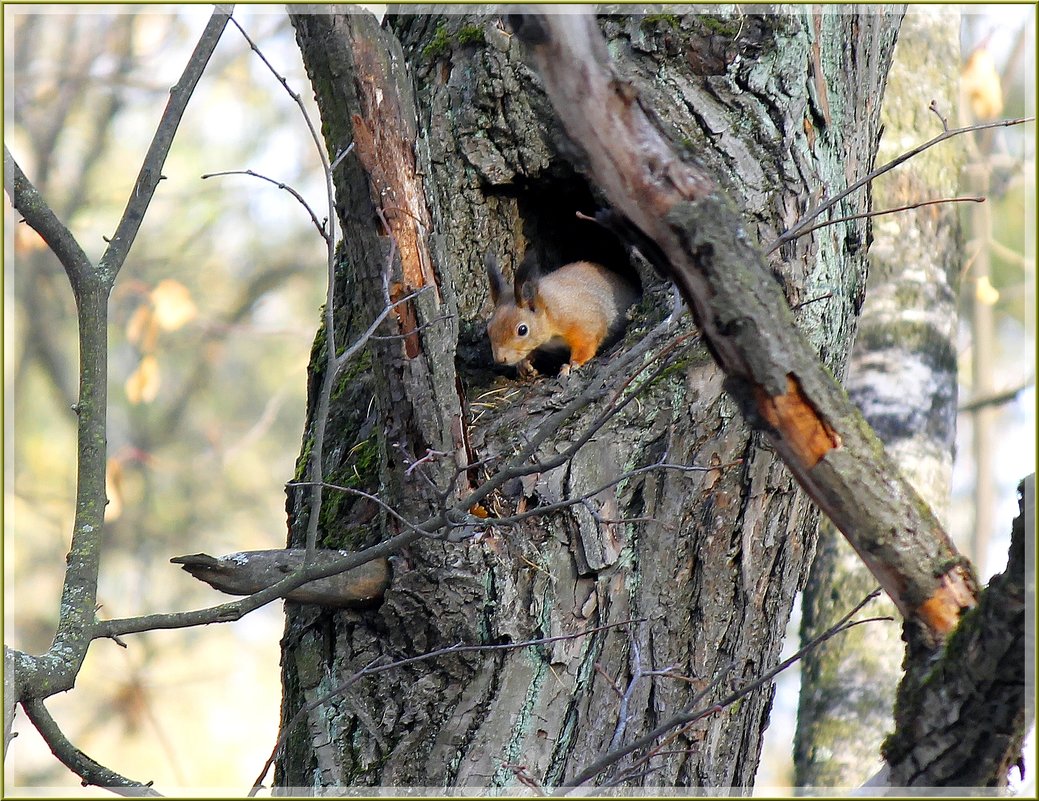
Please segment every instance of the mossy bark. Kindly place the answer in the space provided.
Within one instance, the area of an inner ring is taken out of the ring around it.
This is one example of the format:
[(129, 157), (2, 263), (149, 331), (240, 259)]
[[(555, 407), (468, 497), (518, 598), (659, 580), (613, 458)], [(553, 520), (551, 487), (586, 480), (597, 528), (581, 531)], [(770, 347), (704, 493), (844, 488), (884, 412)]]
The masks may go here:
[[(382, 602), (367, 609), (333, 612), (287, 604), (283, 721), (375, 659), (400, 659), (456, 643), (503, 643), (566, 634), (584, 635), (534, 648), (441, 657), (368, 677), (306, 715), (307, 738), (292, 733), (277, 762), (276, 784), (308, 793), (329, 786), (490, 787), (562, 783), (612, 745), (638, 737), (684, 706), (731, 661), (736, 682), (759, 675), (777, 662), (786, 620), (812, 554), (817, 513), (762, 436), (749, 431), (687, 316), (681, 369), (647, 380), (657, 365), (632, 364), (625, 376), (642, 394), (607, 422), (567, 464), (509, 482), (485, 502), (492, 516), (477, 537), (421, 540), (392, 559), (393, 580)], [(625, 355), (671, 310), (670, 289), (608, 232), (575, 216), (597, 210), (597, 193), (573, 167), (567, 143), (517, 40), (488, 15), (399, 16), (379, 28), (369, 18), (296, 14), (292, 17), (318, 100), (330, 152), (353, 141), (372, 86), (395, 86), (397, 109), (413, 131), (414, 178), (428, 225), (410, 233), (429, 264), (421, 279), (436, 285), (414, 309), (420, 335), (372, 343), (372, 372), (333, 400), (325, 473), (341, 470), (374, 432), (381, 459), (371, 487), (389, 504), (415, 521), (496, 471), (494, 461), (451, 478), (457, 464), (516, 453), (544, 420)], [(599, 21), (618, 66), (693, 158), (709, 166), (740, 205), (752, 235), (767, 242), (795, 221), (807, 195), (839, 189), (871, 168), (877, 133), (876, 107), (899, 19), (882, 15), (735, 15), (721, 9), (711, 17), (603, 16)], [(481, 260), (492, 249), (508, 272), (530, 248), (548, 269), (575, 259), (594, 259), (641, 282), (644, 294), (623, 341), (563, 382), (548, 376), (530, 384), (493, 371), (483, 328), (490, 309)], [(772, 266), (792, 305), (830, 291), (831, 297), (799, 307), (794, 316), (835, 374), (843, 375), (865, 278), (865, 225), (854, 221), (787, 245)], [(769, 687), (693, 727), (628, 784), (636, 786), (746, 787), (752, 783), (772, 699)], [(376, 206), (381, 186), (399, 186), (386, 165), (363, 155), (345, 160), (335, 174), (345, 242), (336, 310), (346, 341), (376, 315), (380, 273), (387, 248)], [(663, 469), (636, 475), (563, 512), (496, 527), (492, 518), (590, 493), (624, 473), (660, 461), (711, 468), (697, 473)], [(580, 437), (610, 402), (607, 395), (577, 412), (534, 455), (546, 461)], [(288, 502), (293, 544), (305, 529), (304, 494)], [(370, 518), (369, 537), (380, 540), (396, 532), (394, 521), (381, 512)], [(445, 494), (438, 499), (406, 461), (429, 454), (424, 471)], [(323, 528), (356, 524), (356, 504), (343, 504)], [(413, 287), (403, 246), (391, 279)], [(866, 210), (866, 194), (844, 204), (842, 215)], [(356, 51), (364, 40), (374, 55), (364, 62)], [(617, 690), (629, 687), (622, 715)]]
[[(960, 258), (958, 210), (952, 205), (926, 207), (874, 220), (869, 284), (845, 387), (906, 477), (944, 522), (948, 512), (956, 415), (956, 304)], [(896, 619), (854, 629), (822, 645), (804, 659), (795, 751), (796, 786), (847, 787), (860, 785), (881, 767), (880, 744), (893, 727), (893, 706), (905, 651), (898, 616), (891, 601), (882, 597), (868, 608), (871, 615), (891, 615)], [(941, 121), (927, 107), (932, 100), (948, 114), (957, 102), (957, 76), (946, 67), (959, 62), (959, 13), (945, 9), (917, 9), (903, 21), (882, 111), (885, 128), (879, 159), (883, 163), (941, 130)], [(876, 586), (876, 580), (832, 525), (820, 526), (820, 543), (804, 597), (802, 639), (808, 641), (827, 628), (834, 608), (851, 607)], [(924, 200), (955, 195), (963, 152), (954, 140), (925, 153), (874, 182), (874, 200), (877, 208), (893, 208)]]

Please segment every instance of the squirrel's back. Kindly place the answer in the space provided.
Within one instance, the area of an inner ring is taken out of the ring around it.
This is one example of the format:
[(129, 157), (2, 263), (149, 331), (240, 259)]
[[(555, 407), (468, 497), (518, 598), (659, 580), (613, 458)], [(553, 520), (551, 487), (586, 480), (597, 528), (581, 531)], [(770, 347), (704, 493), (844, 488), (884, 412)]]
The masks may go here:
[(625, 323), (625, 312), (638, 298), (638, 291), (619, 275), (595, 263), (581, 261), (571, 263), (543, 276), (538, 287), (552, 328), (570, 346), (573, 362), (580, 364), (592, 357), (605, 340), (621, 331)]

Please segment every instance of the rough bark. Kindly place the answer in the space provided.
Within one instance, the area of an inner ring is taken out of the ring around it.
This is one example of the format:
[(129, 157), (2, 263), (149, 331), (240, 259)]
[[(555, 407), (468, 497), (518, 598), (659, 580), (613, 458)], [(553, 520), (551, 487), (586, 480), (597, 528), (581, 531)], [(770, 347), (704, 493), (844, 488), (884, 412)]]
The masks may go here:
[(1026, 623), (1026, 556), (1025, 537), (1035, 530), (1035, 477), (1033, 473), (1019, 485), (1019, 514), (1014, 520), (1006, 571), (993, 577), (975, 609), (966, 614), (941, 655), (919, 683), (907, 687), (905, 680), (899, 688), (896, 711), (896, 732), (884, 742), (883, 752), (888, 768), (886, 782), (889, 787), (948, 788), (1007, 787), (1011, 767), (1017, 766), (1023, 778), (1022, 742), (1034, 721), (1034, 704), (1029, 702), (1026, 675), (1034, 675), (1034, 644), (1028, 634), (1034, 631), (1034, 618)]
[[(960, 249), (957, 207), (937, 205), (874, 219), (869, 282), (845, 387), (899, 468), (941, 520), (947, 520), (956, 419), (956, 364), (957, 302)], [(794, 752), (796, 786), (858, 786), (880, 767), (880, 743), (892, 727), (893, 705), (904, 653), (899, 624), (891, 621), (853, 629), (808, 654), (802, 664), (802, 684)], [(927, 108), (933, 99), (946, 115), (956, 105), (957, 77), (946, 65), (959, 63), (959, 12), (917, 9), (906, 16), (900, 31), (883, 105), (884, 135), (877, 160), (883, 163), (941, 130), (941, 120)], [(875, 586), (877, 582), (834, 527), (824, 522), (804, 599), (801, 637), (806, 643), (829, 626), (832, 607), (851, 606)], [(925, 200), (956, 195), (963, 150), (954, 140), (924, 153), (873, 183), (875, 209), (893, 208)], [(874, 615), (896, 615), (889, 599), (880, 599), (868, 609)]]
[[(574, 149), (563, 137), (518, 42), (487, 16), (402, 16), (380, 31), (369, 18), (297, 14), (292, 17), (320, 107), (330, 152), (357, 140), (359, 157), (345, 159), (335, 174), (344, 234), (336, 307), (343, 343), (376, 314), (385, 242), (375, 203), (380, 202), (397, 242), (414, 241), (421, 269), (409, 271), (404, 243), (391, 279), (401, 290), (435, 284), (393, 333), (420, 333), (377, 343), (335, 397), (326, 447), (326, 476), (350, 476), (412, 519), (421, 519), (499, 469), (500, 460), (479, 465), (448, 485), (459, 457), (506, 459), (566, 403), (605, 382), (611, 393), (640, 392), (563, 465), (514, 479), (483, 501), (493, 518), (591, 493), (625, 472), (661, 461), (714, 468), (703, 472), (655, 471), (638, 474), (568, 510), (510, 525), (486, 525), (480, 535), (457, 542), (423, 538), (392, 559), (393, 579), (381, 603), (366, 610), (330, 612), (287, 604), (283, 722), (376, 658), (400, 659), (457, 642), (497, 643), (588, 631), (588, 636), (533, 649), (449, 656), (381, 673), (333, 697), (290, 734), (276, 767), (276, 784), (299, 789), (338, 785), (493, 786), (563, 783), (613, 744), (629, 742), (684, 706), (731, 661), (737, 686), (776, 664), (789, 608), (811, 555), (816, 512), (769, 446), (745, 425), (703, 343), (692, 333), (664, 371), (624, 361), (671, 308), (668, 288), (607, 232), (574, 216), (595, 211), (602, 201), (569, 163)], [(767, 242), (796, 219), (807, 196), (860, 178), (872, 164), (880, 96), (898, 16), (791, 15), (606, 17), (599, 22), (626, 76), (695, 160), (720, 177), (739, 204), (750, 235)], [(508, 270), (530, 247), (547, 267), (586, 257), (640, 277), (645, 293), (624, 342), (568, 379), (525, 383), (492, 373), (483, 327), (488, 312), (482, 255), (492, 248)], [(833, 372), (843, 374), (864, 278), (864, 225), (854, 224), (788, 245), (773, 270), (794, 304), (830, 290), (832, 298), (798, 307), (795, 318)], [(692, 728), (627, 782), (632, 786), (746, 787), (752, 783), (771, 698), (768, 687)], [(329, 494), (321, 526), (326, 546), (355, 548), (394, 534), (394, 521), (358, 501)], [(591, 391), (593, 399), (539, 446), (531, 461), (546, 462), (585, 436), (590, 423), (613, 404), (611, 395)], [(301, 542), (307, 494), (299, 489), (288, 500), (293, 546)], [(444, 502), (423, 488), (422, 469), (406, 469), (428, 450), (439, 454), (422, 466), (445, 493)], [(415, 164), (387, 157), (399, 135), (414, 137)], [(408, 215), (392, 216), (402, 185), (408, 188)], [(846, 203), (848, 214), (866, 209), (866, 193)], [(323, 361), (319, 333), (313, 365), (315, 387)], [(590, 631), (631, 618), (640, 621), (626, 628)], [(422, 221), (413, 232), (393, 228), (406, 219)], [(392, 87), (397, 108), (382, 107)], [(632, 764), (629, 757), (599, 783)]]

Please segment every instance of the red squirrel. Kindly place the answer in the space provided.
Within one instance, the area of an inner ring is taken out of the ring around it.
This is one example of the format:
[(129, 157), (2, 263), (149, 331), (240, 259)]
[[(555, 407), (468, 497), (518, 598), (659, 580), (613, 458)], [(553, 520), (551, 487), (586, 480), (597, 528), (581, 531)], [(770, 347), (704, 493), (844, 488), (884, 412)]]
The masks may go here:
[(485, 263), (494, 311), (487, 328), (495, 361), (507, 365), (518, 365), (521, 375), (535, 372), (529, 358), (538, 348), (565, 345), (570, 349), (570, 360), (560, 371), (563, 376), (591, 359), (606, 339), (620, 332), (625, 325), (625, 312), (639, 297), (638, 291), (617, 274), (596, 263), (580, 261), (567, 264), (548, 274), (542, 274), (529, 254), (517, 269), (511, 294), (493, 254), (487, 253)]

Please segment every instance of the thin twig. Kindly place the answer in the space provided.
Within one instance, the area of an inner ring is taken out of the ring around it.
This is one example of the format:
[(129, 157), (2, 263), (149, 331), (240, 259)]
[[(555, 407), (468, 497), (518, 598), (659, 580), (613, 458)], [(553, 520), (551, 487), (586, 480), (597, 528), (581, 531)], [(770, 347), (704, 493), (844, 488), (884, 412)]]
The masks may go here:
[[(337, 355), (334, 309), (335, 285), (335, 251), (336, 231), (335, 198), (332, 170), (322, 141), (299, 94), (291, 89), (286, 79), (278, 72), (237, 21), (231, 20), (249, 45), (297, 105), (306, 123), (320, 160), (325, 181), (328, 210), (328, 230), (322, 234), (326, 244), (326, 263), (327, 279), (324, 318), (326, 353), (326, 365), (315, 412), (313, 436), (308, 474), (313, 487), (309, 502), (309, 511), (305, 539), (306, 553), (305, 564), (311, 560), (315, 551), (322, 499), (323, 475), (323, 448), (326, 420), (329, 409), (332, 385), (337, 369)], [(354, 148), (353, 142), (337, 157), (337, 163)]]
[(966, 197), (943, 198), (918, 202), (898, 207), (872, 211), (831, 219), (798, 232), (798, 238), (825, 227), (843, 222), (891, 214), (927, 206), (940, 204), (965, 202), (984, 203), (987, 198), (970, 196)]
[[(488, 519), (486, 522), (495, 526), (514, 524), (530, 517), (547, 514), (579, 504), (624, 481), (655, 470), (672, 470), (680, 472), (708, 472), (734, 466), (741, 464), (741, 459), (733, 462), (712, 466), (703, 466), (676, 464), (660, 461), (629, 471), (578, 497), (542, 506), (511, 516)], [(536, 465), (531, 465), (531, 472), (541, 472)]]
[(527, 647), (535, 647), (592, 635), (607, 630), (636, 623), (643, 623), (645, 619), (631, 619), (623, 621), (597, 626), (584, 631), (529, 640), (517, 643), (490, 644), (484, 645), (456, 644), (415, 656), (387, 663), (379, 663), (380, 657), (354, 673), (338, 686), (300, 708), (284, 726), (271, 754), (254, 783), (248, 795), (253, 797), (262, 787), (262, 782), (274, 761), (278, 752), (295, 726), (304, 715), (342, 694), (362, 678), (442, 656), (464, 653), (514, 650)]
[[(616, 375), (640, 358), (674, 327), (674, 321), (665, 321), (648, 333), (635, 347), (612, 362), (569, 403), (544, 422), (529, 443), (494, 475), (453, 506), (442, 510), (425, 521), (384, 541), (363, 550), (320, 565), (306, 565), (280, 581), (258, 592), (237, 600), (193, 611), (155, 614), (96, 622), (92, 637), (113, 637), (157, 629), (172, 629), (235, 621), (310, 581), (338, 574), (378, 558), (390, 556), (421, 538), (428, 536), (446, 527), (453, 528), (465, 525), (487, 525), (485, 521), (469, 514), (469, 509), (511, 479), (549, 468), (546, 464), (528, 465), (528, 461), (537, 448), (577, 411), (603, 396), (610, 388), (600, 383)], [(622, 407), (612, 407), (590, 426), (563, 458), (572, 458), (578, 447)], [(630, 394), (625, 403), (634, 398), (637, 392)], [(653, 382), (653, 376), (641, 385)]]
[(229, 170), (203, 174), (200, 178), (204, 180), (214, 177), (237, 175), (245, 175), (258, 178), (273, 184), (278, 188), (286, 191), (292, 195), (306, 210), (319, 234), (327, 243), (329, 235), (324, 226), (318, 219), (310, 206), (299, 192), (291, 186), (249, 169), (244, 170)]
[[(879, 588), (869, 594), (835, 624), (811, 641), (792, 656), (758, 678), (716, 703), (704, 708), (696, 708), (700, 702), (713, 687), (717, 686), (732, 665), (719, 673), (705, 690), (698, 694), (686, 710), (673, 716), (647, 734), (624, 746), (608, 752), (579, 773), (574, 779), (558, 788), (555, 795), (564, 795), (594, 777), (634, 751), (650, 746), (659, 738), (680, 727), (696, 721), (715, 710), (720, 710), (748, 695), (769, 682), (777, 675), (799, 660), (808, 652), (847, 628), (852, 617), (881, 592)], [(871, 618), (869, 622), (891, 618)]]
[(846, 197), (881, 175), (889, 171), (933, 146), (961, 134), (990, 128), (1007, 127), (1033, 121), (1035, 117), (1028, 117), (978, 124), (950, 130), (945, 130), (937, 136), (917, 147), (904, 153), (873, 171), (846, 189), (807, 212), (801, 220), (777, 238), (766, 250), (766, 255), (772, 253), (782, 245), (799, 237), (814, 219), (835, 206)]
[(163, 797), (150, 784), (129, 779), (102, 765), (85, 754), (68, 740), (49, 713), (40, 699), (23, 699), (21, 705), (27, 716), (47, 744), (54, 756), (82, 780), (84, 786), (91, 785), (105, 788), (118, 795), (129, 797)]
[[(323, 488), (338, 491), (364, 498), (376, 504), (399, 522), (406, 528), (423, 536), (430, 536), (431, 532), (425, 530), (405, 518), (391, 506), (377, 496), (358, 489), (323, 481)], [(313, 482), (308, 481), (304, 482), (287, 482), (285, 487), (313, 487)]]

